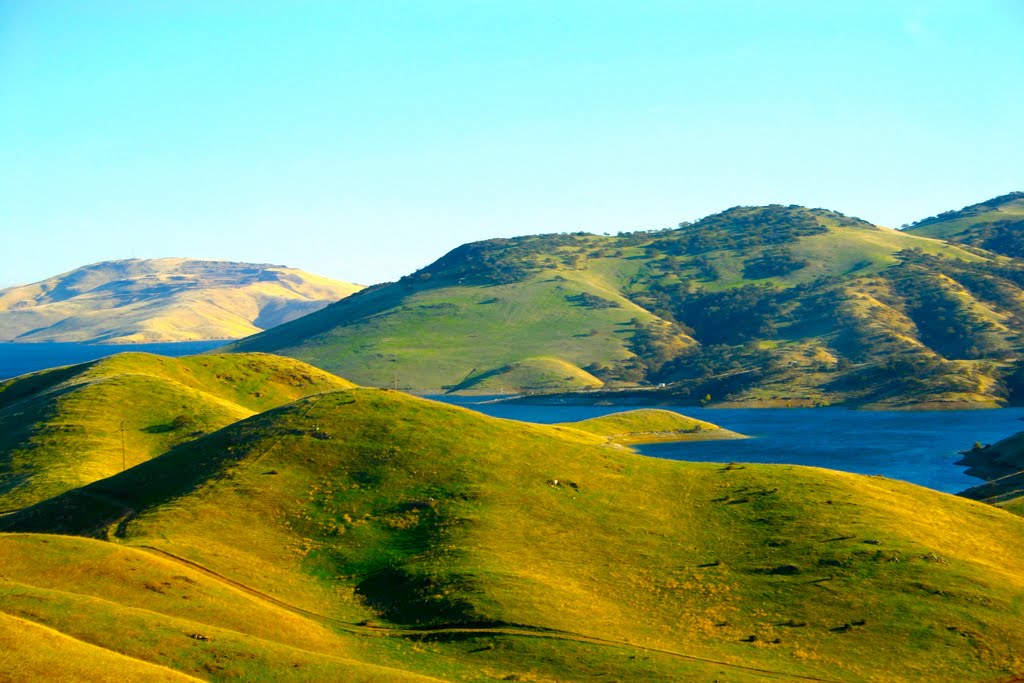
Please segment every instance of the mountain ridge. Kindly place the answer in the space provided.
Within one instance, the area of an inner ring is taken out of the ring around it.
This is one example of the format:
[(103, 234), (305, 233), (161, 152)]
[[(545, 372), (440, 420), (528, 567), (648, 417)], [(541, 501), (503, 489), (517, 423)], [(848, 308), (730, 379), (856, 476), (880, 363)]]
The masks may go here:
[(1024, 263), (988, 251), (882, 227), (826, 209), (771, 205), (734, 208), (673, 229), (600, 236), (582, 232), (495, 239), (463, 245), (398, 282), (378, 285), (302, 319), (237, 342), (227, 348), (288, 354), (370, 386), (397, 386), (419, 392), (472, 391), (509, 394), (584, 389), (571, 394), (575, 400), (607, 400), (638, 389), (648, 401), (683, 402), (711, 401), (739, 405), (846, 405), (889, 408), (996, 407), (1013, 399), (1022, 342), (1016, 330), (1024, 323)]
[(984, 249), (1015, 258), (1024, 257), (1024, 192), (1015, 191), (953, 211), (949, 211), (912, 223), (904, 229), (907, 233), (947, 240), (956, 243)]
[(39, 342), (45, 341), (127, 343), (236, 339), (300, 317), (361, 289), (358, 285), (333, 280), (283, 266), (181, 258), (111, 260), (92, 264), (31, 284), (0, 290), (0, 341)]

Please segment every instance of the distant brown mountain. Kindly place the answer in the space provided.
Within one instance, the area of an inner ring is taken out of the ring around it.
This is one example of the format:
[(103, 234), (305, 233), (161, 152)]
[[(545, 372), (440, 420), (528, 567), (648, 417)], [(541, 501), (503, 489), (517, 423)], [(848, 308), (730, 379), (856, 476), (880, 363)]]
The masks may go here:
[(334, 280), (283, 266), (181, 258), (113, 260), (90, 265), (32, 284), (0, 290), (0, 341), (139, 343), (241, 338), (301, 317), (362, 289), (360, 285)]

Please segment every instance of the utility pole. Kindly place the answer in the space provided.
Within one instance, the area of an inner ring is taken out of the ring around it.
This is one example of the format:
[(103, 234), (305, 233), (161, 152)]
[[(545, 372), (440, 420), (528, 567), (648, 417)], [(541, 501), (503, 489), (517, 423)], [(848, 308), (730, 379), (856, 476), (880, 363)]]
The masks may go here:
[(122, 453), (122, 471), (126, 471), (126, 460), (125, 437), (125, 425), (126, 421), (121, 421), (120, 426), (121, 439)]

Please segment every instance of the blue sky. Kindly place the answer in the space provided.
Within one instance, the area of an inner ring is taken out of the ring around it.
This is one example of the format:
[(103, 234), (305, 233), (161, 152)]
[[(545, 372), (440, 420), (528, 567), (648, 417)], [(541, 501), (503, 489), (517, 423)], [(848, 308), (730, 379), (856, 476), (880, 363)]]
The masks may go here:
[(519, 234), (584, 230), (599, 232), (667, 227), (736, 205), (774, 203), (824, 206), (892, 227), (1024, 187), (1024, 3), (1019, 0), (646, 2), (639, 0), (344, 2), (237, 0), (3, 0), (0, 14), (0, 287), (33, 281), (95, 261), (134, 257), (186, 256), (279, 263), (365, 284), (398, 278), (466, 241)]

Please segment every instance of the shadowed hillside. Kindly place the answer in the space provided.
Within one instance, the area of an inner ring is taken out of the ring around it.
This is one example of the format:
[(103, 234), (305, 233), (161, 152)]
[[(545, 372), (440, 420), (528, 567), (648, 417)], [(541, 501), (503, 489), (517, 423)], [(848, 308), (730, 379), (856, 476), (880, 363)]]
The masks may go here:
[(26, 534), (0, 534), (0, 556), (5, 570), (0, 582), (5, 598), (0, 605), (0, 639), (6, 655), (0, 663), (0, 675), (4, 680), (35, 681), (67, 680), (71, 681), (340, 680), (365, 683), (438, 681), (407, 670), (400, 660), (401, 645), (376, 647), (371, 639), (347, 637), (321, 622), (167, 555), (80, 538)]
[(0, 383), (0, 512), (18, 508), (116, 473), (162, 453), (173, 446), (217, 430), (236, 421), (309, 394), (353, 386), (348, 382), (300, 362), (266, 354), (216, 355), (172, 359), (148, 354), (128, 353), (85, 364), (34, 373)]
[[(124, 472), (0, 519), (5, 530), (81, 534), (161, 551), (317, 618), (338, 632), (377, 628), (374, 649), (405, 633), (423, 640), (379, 662), (450, 680), (592, 680), (594, 676), (632, 681), (723, 680), (988, 680), (1024, 669), (1021, 623), (1024, 618), (1024, 520), (989, 506), (890, 480), (798, 467), (678, 463), (639, 456), (577, 426), (542, 426), (503, 420), (385, 390), (351, 389), (306, 398), (231, 425)], [(659, 414), (619, 417), (632, 432), (660, 430)], [(221, 656), (224, 679), (239, 671), (241, 662)], [(49, 597), (32, 609), (39, 616), (59, 607)], [(163, 594), (185, 590), (183, 583), (169, 580)], [(598, 424), (601, 435), (622, 428)]]
[(145, 260), (137, 259), (96, 263), (32, 284), (0, 290), (0, 341), (137, 343), (234, 339), (259, 332), (315, 311), (363, 287), (280, 266), (174, 258)]
[(607, 391), (642, 389), (646, 401), (710, 401), (755, 406), (846, 404), (882, 407), (995, 407), (1013, 399), (1020, 382), (1010, 380), (1023, 343), (1018, 331), (1024, 323), (1024, 265), (972, 247), (967, 248), (880, 227), (827, 210), (775, 205), (764, 207), (738, 207), (674, 229), (603, 236), (577, 233), (490, 240), (463, 246), (399, 282), (374, 287), (309, 316), (234, 344), (231, 349), (282, 352), (369, 385), (401, 387), (423, 392), (470, 391), (504, 393), (587, 389), (577, 399), (602, 400), (622, 393), (591, 392), (600, 382)]
[(964, 458), (956, 464), (969, 466), (965, 473), (988, 481), (959, 494), (965, 497), (990, 503), (1024, 516), (1024, 432), (1020, 432), (994, 444), (984, 445), (976, 444), (974, 448), (963, 453)]

